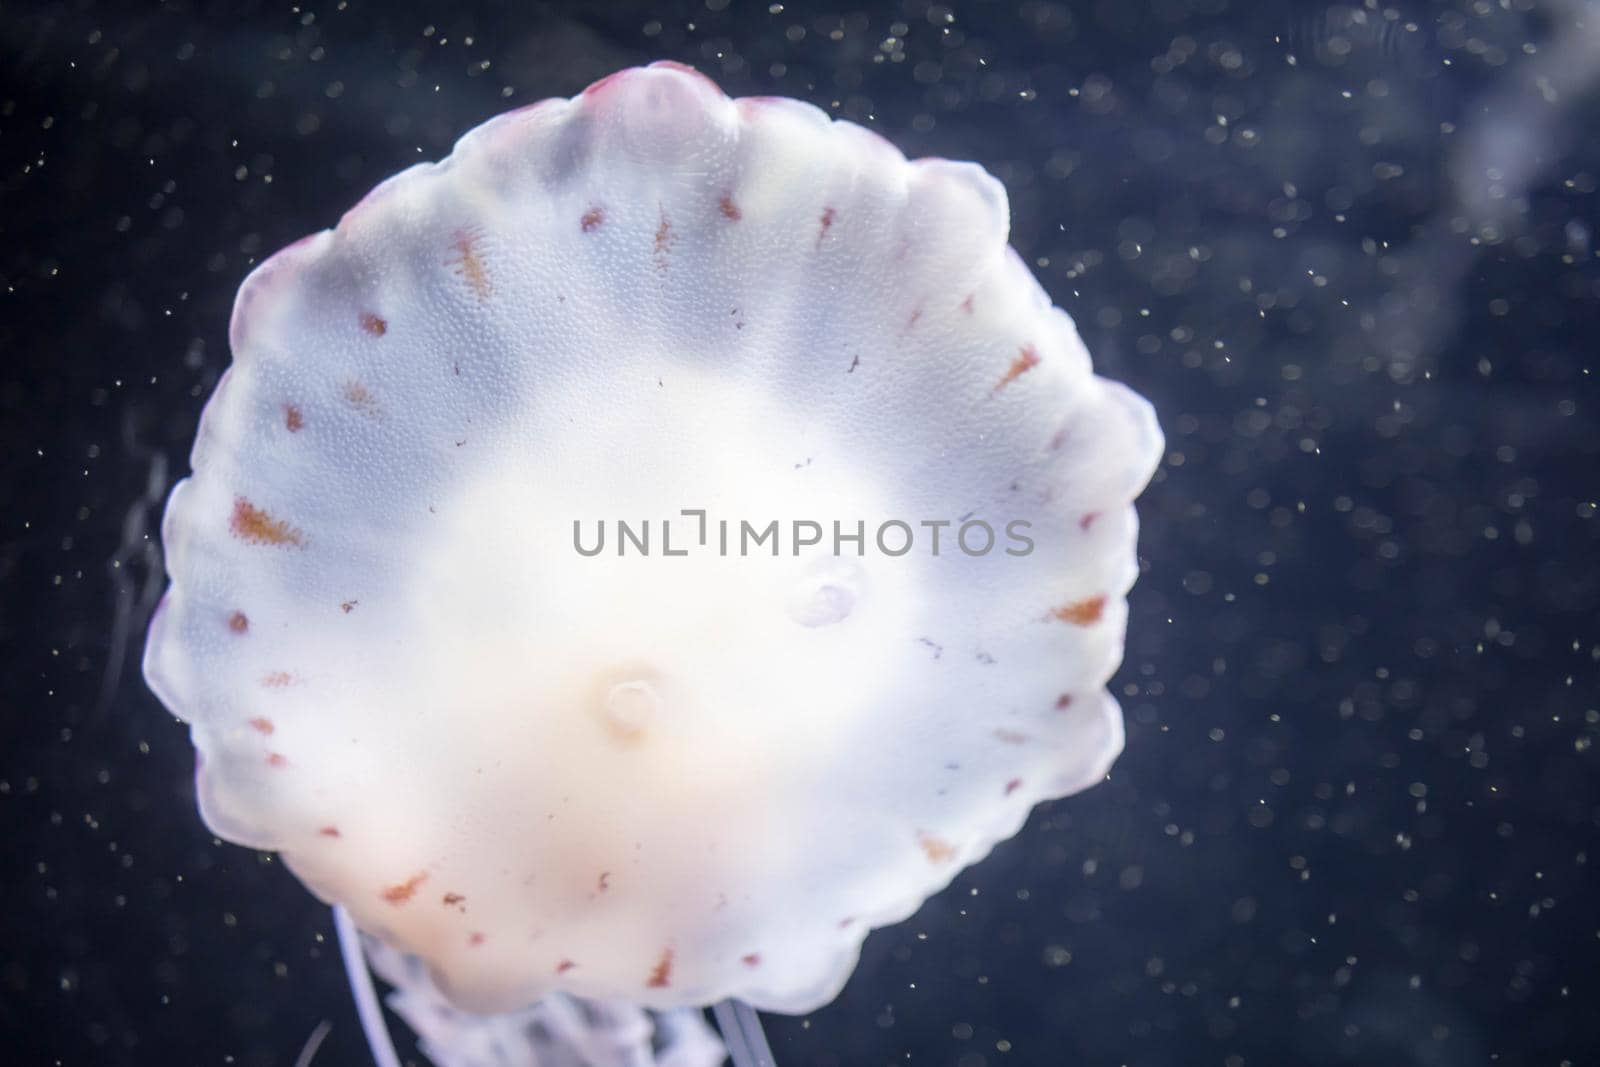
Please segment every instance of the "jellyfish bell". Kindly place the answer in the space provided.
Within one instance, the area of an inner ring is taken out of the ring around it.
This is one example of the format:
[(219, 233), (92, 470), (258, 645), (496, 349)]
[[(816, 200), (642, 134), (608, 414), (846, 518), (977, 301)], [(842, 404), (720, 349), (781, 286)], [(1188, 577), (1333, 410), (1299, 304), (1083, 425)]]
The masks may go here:
[(1104, 687), (1120, 661), (1137, 528), (1132, 502), (1154, 470), (1162, 439), (1146, 402), (1095, 373), (1074, 327), (1009, 247), (1005, 191), (976, 164), (907, 159), (880, 137), (791, 99), (730, 99), (692, 69), (661, 62), (493, 119), (462, 137), (449, 157), (390, 178), (338, 222), (258, 266), (239, 291), (230, 332), (234, 361), (203, 413), (188, 478), (173, 490), (162, 532), (172, 584), (151, 628), (144, 673), (159, 698), (192, 727), (201, 815), (222, 838), (275, 851), (314, 893), (348, 911), (441, 1062), (473, 1020), (516, 1019), (522, 1032), (581, 1034), (650, 1018), (689, 1048), (699, 1006), (726, 1000), (797, 1014), (831, 1001), (851, 973), (868, 930), (899, 921), (1021, 826), (1033, 804), (1098, 782), (1122, 746), (1121, 713)]

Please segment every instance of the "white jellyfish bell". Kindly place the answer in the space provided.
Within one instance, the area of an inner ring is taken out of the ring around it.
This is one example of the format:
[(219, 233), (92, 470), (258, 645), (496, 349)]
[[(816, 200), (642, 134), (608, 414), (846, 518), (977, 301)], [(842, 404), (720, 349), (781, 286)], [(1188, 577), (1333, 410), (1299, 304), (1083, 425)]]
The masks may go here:
[[(1120, 711), (1104, 687), (1121, 658), (1137, 525), (1132, 502), (1154, 470), (1162, 439), (1147, 403), (1095, 374), (1074, 326), (1009, 247), (1003, 188), (976, 164), (907, 159), (880, 137), (792, 99), (731, 99), (694, 70), (661, 62), (496, 118), (464, 135), (448, 158), (390, 178), (338, 222), (261, 264), (239, 291), (230, 332), (234, 361), (203, 413), (188, 478), (174, 489), (162, 531), (172, 584), (151, 627), (144, 673), (163, 703), (192, 725), (202, 817), (224, 839), (275, 851), (316, 895), (338, 905), (358, 987), (370, 988), (351, 920), (401, 1013), (440, 1065), (714, 1063), (725, 1054), (699, 1012), (714, 1003), (736, 1063), (768, 1058), (752, 1008), (799, 1014), (830, 1001), (849, 977), (868, 930), (899, 921), (1021, 826), (1032, 805), (1097, 783), (1123, 745)], [(369, 998), (365, 1015), (381, 1050), (381, 1013)]]

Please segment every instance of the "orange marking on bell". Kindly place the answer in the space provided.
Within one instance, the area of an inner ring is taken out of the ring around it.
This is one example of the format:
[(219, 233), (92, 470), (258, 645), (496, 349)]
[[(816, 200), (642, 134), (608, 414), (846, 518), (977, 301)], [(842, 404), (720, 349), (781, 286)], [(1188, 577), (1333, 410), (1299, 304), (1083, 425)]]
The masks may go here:
[(377, 415), (377, 401), (370, 389), (362, 382), (352, 379), (345, 383), (342, 390), (344, 399), (353, 406), (365, 414), (372, 415)]
[(665, 948), (651, 972), (646, 984), (651, 988), (665, 988), (669, 986), (673, 960), (673, 952), (671, 948)]
[(452, 245), (454, 258), (450, 261), (457, 275), (463, 278), (479, 301), (487, 300), (492, 291), (486, 261), (479, 247), (480, 235), (472, 231), (462, 230), (456, 232)]
[(994, 393), (999, 391), (1016, 380), (1028, 371), (1038, 365), (1040, 358), (1032, 345), (1024, 345), (1019, 350), (1019, 355), (1014, 359), (1006, 372), (994, 388)]
[(386, 902), (395, 905), (403, 905), (412, 899), (421, 885), (428, 877), (426, 872), (420, 872), (413, 875), (404, 882), (392, 885), (382, 890), (381, 895)]
[(236, 537), (253, 544), (280, 546), (289, 545), (303, 547), (304, 539), (300, 531), (284, 521), (273, 518), (267, 511), (254, 505), (248, 499), (236, 496), (229, 526), (231, 531)]
[(816, 242), (816, 247), (820, 248), (825, 237), (831, 228), (836, 218), (836, 210), (832, 207), (824, 207), (819, 220), (819, 227)]
[(658, 270), (665, 271), (668, 266), (668, 256), (675, 240), (670, 221), (663, 213), (654, 237), (654, 250)]
[(1080, 626), (1087, 626), (1098, 622), (1102, 617), (1107, 598), (1103, 595), (1098, 595), (1080, 601), (1076, 601), (1053, 609), (1051, 615), (1057, 620)]

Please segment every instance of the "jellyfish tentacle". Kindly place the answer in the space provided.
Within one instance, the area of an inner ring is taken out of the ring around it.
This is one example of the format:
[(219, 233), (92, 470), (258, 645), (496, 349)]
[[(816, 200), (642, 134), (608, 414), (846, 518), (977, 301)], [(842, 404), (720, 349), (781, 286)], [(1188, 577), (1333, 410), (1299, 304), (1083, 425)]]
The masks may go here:
[(324, 1018), (312, 1031), (295, 1062), (294, 1067), (310, 1067), (317, 1052), (332, 1029), (332, 1021)]
[(734, 1067), (775, 1067), (775, 1059), (766, 1038), (757, 1012), (742, 1000), (729, 998), (714, 1005), (713, 1012)]
[(742, 1030), (733, 1011), (733, 1000), (726, 1000), (716, 1003), (711, 1009), (732, 1063), (736, 1067), (751, 1067), (751, 1054), (746, 1044)]
[(758, 1012), (750, 1005), (742, 1000), (733, 1000), (735, 1013), (741, 1024), (748, 1046), (753, 1054), (755, 1067), (776, 1067), (775, 1058), (766, 1037)]
[(334, 923), (340, 945), (341, 953), (362, 1027), (377, 1067), (400, 1067), (400, 1061), (383, 1016), (383, 1011), (363, 951), (360, 934), (348, 912), (342, 905), (334, 905), (333, 910)]

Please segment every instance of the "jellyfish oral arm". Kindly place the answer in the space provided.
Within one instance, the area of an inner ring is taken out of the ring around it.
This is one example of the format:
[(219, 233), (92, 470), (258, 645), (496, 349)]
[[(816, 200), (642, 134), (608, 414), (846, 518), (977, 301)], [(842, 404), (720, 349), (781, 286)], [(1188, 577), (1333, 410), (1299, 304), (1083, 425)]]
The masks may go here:
[(697, 1007), (651, 1012), (624, 1001), (591, 1000), (554, 992), (516, 1011), (484, 1015), (460, 1011), (445, 997), (420, 959), (394, 950), (379, 939), (361, 933), (346, 908), (334, 906), (334, 922), (362, 1028), (377, 1067), (401, 1067), (372, 978), (373, 972), (394, 987), (386, 1004), (417, 1033), (419, 1049), (439, 1067), (527, 1067), (531, 1064), (576, 1065), (583, 1067), (721, 1067), (731, 1052), (734, 1067), (771, 1067), (775, 1064), (752, 1008), (736, 1005), (746, 1018), (729, 1023), (726, 1049)]

